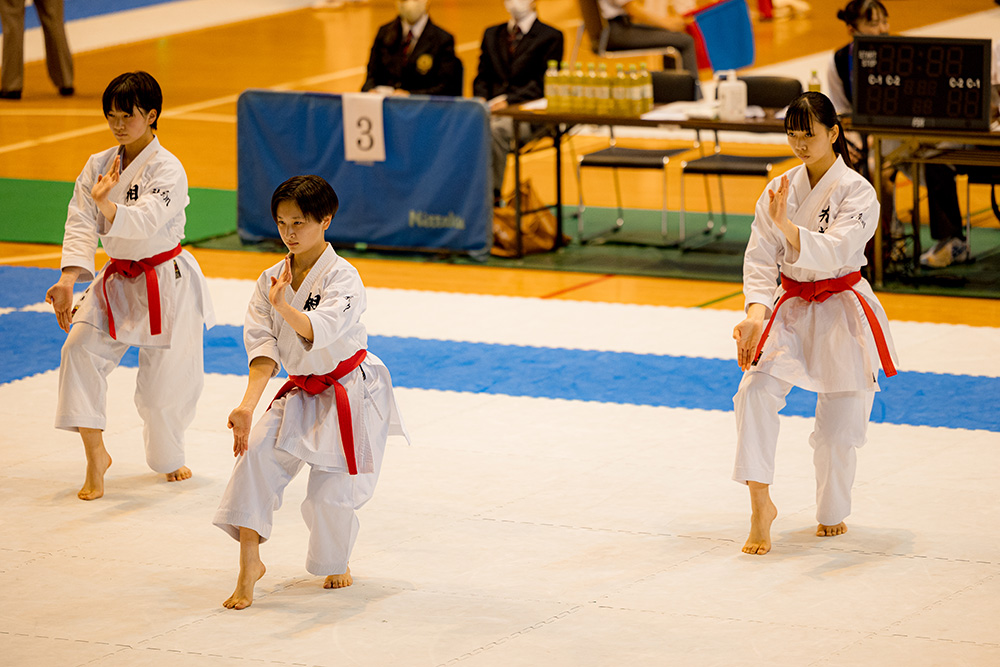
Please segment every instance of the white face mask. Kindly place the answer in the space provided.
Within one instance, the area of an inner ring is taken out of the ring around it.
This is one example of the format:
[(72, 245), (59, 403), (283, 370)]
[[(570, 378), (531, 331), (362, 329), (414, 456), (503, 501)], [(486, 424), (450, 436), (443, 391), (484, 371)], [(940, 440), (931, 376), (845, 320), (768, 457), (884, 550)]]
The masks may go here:
[(415, 24), (426, 12), (427, 4), (427, 0), (397, 0), (397, 6), (400, 17), (410, 25)]
[(528, 16), (533, 10), (534, 0), (504, 0), (505, 7), (515, 22), (519, 22)]

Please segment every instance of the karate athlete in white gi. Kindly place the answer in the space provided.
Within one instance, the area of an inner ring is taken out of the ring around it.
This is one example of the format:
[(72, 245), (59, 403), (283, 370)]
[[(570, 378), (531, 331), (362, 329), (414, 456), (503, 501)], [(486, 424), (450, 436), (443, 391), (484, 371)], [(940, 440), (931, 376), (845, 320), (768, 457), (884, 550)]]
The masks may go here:
[[(340, 204), (330, 184), (318, 176), (297, 176), (280, 185), (272, 196), (271, 212), (290, 254), (260, 275), (245, 318), (244, 337), (249, 363), (248, 387), (241, 403), (229, 416), (237, 462), (213, 522), (240, 542), (240, 570), (234, 594), (223, 603), (226, 608), (243, 609), (251, 605), (255, 584), (265, 573), (258, 546), (271, 535), (273, 512), (281, 505), (283, 490), (306, 463), (310, 466), (307, 494), (300, 511), (311, 532), (305, 568), (311, 573), (326, 577), (323, 588), (340, 588), (353, 584), (348, 562), (360, 526), (355, 512), (373, 495), (388, 435), (406, 435), (397, 408), (387, 367), (373, 354), (367, 352), (367, 332), (360, 319), (366, 308), (366, 292), (356, 268), (334, 252), (323, 236)], [(281, 364), (290, 377), (252, 430), (252, 415), (270, 379)]]
[(814, 430), (810, 437), (817, 480), (817, 536), (830, 536), (845, 533), (856, 466), (856, 448), (864, 444), (880, 366), (888, 376), (895, 375), (895, 355), (884, 310), (858, 270), (866, 264), (864, 248), (875, 233), (879, 218), (879, 204), (871, 184), (845, 164), (847, 149), (832, 103), (821, 93), (808, 92), (793, 101), (784, 120), (789, 143), (803, 163), (771, 182), (758, 201), (744, 263), (744, 288), (747, 318), (734, 328), (739, 365), (745, 372), (734, 399), (737, 429), (737, 453), (733, 479), (749, 486), (752, 507), (751, 528), (743, 552), (762, 555), (771, 549), (770, 526), (778, 513), (767, 492), (773, 479), (780, 410), (793, 385), (818, 393)]
[[(184, 433), (192, 421), (203, 384), (203, 325), (213, 325), (214, 315), (205, 279), (195, 258), (179, 246), (184, 236), (188, 187), (185, 171), (177, 158), (162, 147), (154, 134), (162, 107), (162, 93), (155, 79), (144, 71), (121, 74), (110, 83), (103, 94), (103, 110), (118, 146), (91, 156), (77, 180), (65, 227), (60, 278), (46, 293), (46, 301), (53, 305), (59, 324), (69, 334), (62, 350), (55, 427), (80, 432), (88, 461), (85, 482), (77, 497), (89, 501), (104, 495), (104, 476), (112, 461), (105, 447), (107, 377), (131, 345), (139, 348), (139, 365), (134, 401), (143, 422), (147, 465), (172, 481), (187, 479), (193, 473), (185, 466)], [(94, 260), (99, 240), (111, 259), (94, 277)], [(94, 279), (74, 309), (72, 284)]]

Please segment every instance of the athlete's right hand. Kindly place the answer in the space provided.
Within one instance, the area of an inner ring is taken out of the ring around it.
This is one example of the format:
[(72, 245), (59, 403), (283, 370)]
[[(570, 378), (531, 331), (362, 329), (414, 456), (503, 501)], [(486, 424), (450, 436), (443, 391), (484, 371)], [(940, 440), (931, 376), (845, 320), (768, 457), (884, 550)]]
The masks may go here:
[(733, 337), (736, 342), (738, 363), (742, 371), (746, 371), (751, 367), (763, 329), (762, 322), (758, 318), (747, 317), (734, 328)]
[(68, 333), (72, 322), (73, 291), (72, 284), (61, 279), (47, 290), (45, 299), (47, 303), (52, 304), (56, 315), (59, 326)]
[(234, 456), (239, 456), (248, 452), (248, 440), (252, 423), (253, 411), (242, 406), (239, 406), (230, 413), (228, 420), (228, 428), (232, 429), (234, 440)]

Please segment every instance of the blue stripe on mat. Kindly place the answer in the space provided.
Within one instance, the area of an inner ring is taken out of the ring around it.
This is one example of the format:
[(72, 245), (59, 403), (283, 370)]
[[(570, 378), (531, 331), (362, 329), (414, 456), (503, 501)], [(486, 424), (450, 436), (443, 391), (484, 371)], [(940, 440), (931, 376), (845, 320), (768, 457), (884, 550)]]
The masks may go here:
[[(121, 12), (144, 7), (178, 1), (179, 0), (115, 0), (115, 2), (108, 2), (108, 0), (64, 0), (64, 22), (68, 22), (81, 19)], [(40, 27), (37, 11), (32, 9), (25, 12), (25, 29)]]
[[(370, 337), (369, 348), (385, 361), (399, 387), (725, 411), (733, 410), (731, 399), (741, 375), (734, 361), (675, 356), (577, 350), (374, 336)], [(1000, 391), (1000, 378), (913, 372), (901, 372), (897, 377), (882, 381), (883, 390), (876, 398), (871, 421), (901, 424), (1000, 431), (1000, 411), (995, 410), (995, 400)], [(58, 368), (60, 347), (64, 338), (51, 313), (17, 312), (0, 317), (0, 340), (7, 354), (0, 354), (0, 383)], [(207, 333), (205, 345), (206, 372), (225, 374), (246, 374), (246, 360), (240, 326), (216, 326)], [(816, 395), (796, 389), (789, 395), (784, 415), (812, 416)], [(138, 357), (133, 349), (122, 362), (134, 368)]]

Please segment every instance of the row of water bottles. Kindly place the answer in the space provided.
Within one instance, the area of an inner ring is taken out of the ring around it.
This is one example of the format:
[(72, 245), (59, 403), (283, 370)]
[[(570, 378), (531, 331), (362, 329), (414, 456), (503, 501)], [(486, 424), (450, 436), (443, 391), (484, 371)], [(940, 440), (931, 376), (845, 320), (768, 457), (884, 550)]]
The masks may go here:
[(588, 63), (585, 70), (583, 63), (577, 63), (571, 68), (565, 60), (560, 64), (550, 59), (544, 78), (544, 92), (547, 103), (547, 109), (551, 112), (558, 112), (635, 117), (653, 109), (653, 93), (652, 78), (644, 63), (638, 68), (633, 64), (626, 71), (622, 64), (618, 64), (614, 75), (609, 74), (605, 63)]

